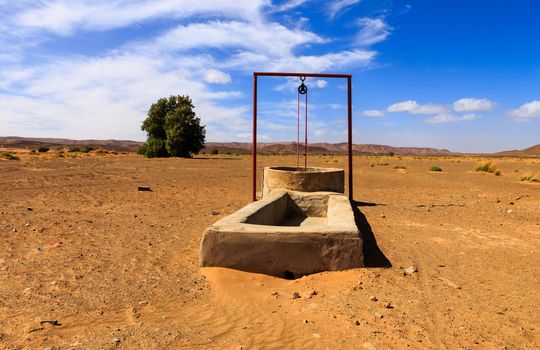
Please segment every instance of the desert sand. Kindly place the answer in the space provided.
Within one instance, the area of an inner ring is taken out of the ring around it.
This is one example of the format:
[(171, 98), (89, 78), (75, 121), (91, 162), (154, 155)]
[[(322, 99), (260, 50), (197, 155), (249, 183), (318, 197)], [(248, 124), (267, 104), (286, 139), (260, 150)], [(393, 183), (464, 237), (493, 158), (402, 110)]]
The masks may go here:
[[(218, 156), (190, 159), (145, 159), (137, 155), (103, 155), (89, 154), (57, 159), (52, 152), (39, 155), (22, 154), (19, 161), (0, 160), (0, 349), (433, 349), (540, 349), (540, 183), (519, 181), (521, 174), (540, 171), (540, 159), (494, 159), (503, 175), (474, 172), (479, 158), (354, 157), (354, 191), (359, 225), (364, 238), (366, 268), (315, 274), (292, 280), (220, 268), (198, 268), (199, 244), (204, 228), (250, 202), (250, 158), (246, 156)], [(346, 157), (314, 156), (308, 160), (312, 166), (345, 167)], [(294, 165), (295, 156), (261, 156), (258, 166)], [(431, 165), (441, 166), (443, 172), (429, 172)], [(138, 186), (149, 186), (152, 191), (138, 191)]]

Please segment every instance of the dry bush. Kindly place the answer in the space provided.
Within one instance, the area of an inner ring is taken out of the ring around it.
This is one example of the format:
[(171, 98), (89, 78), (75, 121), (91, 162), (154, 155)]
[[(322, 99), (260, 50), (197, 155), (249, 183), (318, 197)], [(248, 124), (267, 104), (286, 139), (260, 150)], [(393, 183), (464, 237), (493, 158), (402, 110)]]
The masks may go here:
[[(485, 161), (487, 162), (483, 162), (478, 165), (475, 170), (478, 172), (482, 172), (495, 173), (497, 176), (501, 174), (501, 173), (498, 169), (497, 171), (497, 166), (495, 165), (490, 161)], [(497, 173), (498, 171), (498, 175)]]

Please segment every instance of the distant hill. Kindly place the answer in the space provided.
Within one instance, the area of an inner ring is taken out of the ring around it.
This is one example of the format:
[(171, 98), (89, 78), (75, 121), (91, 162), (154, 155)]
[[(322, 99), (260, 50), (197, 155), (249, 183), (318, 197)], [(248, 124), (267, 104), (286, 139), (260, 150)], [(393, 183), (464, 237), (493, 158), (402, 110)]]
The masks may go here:
[(68, 147), (85, 145), (103, 149), (112, 150), (132, 152), (137, 150), (143, 143), (143, 142), (124, 140), (74, 140), (58, 138), (30, 138), (9, 136), (7, 137), (0, 137), (0, 147), (8, 147), (29, 149), (38, 147), (39, 146), (45, 146), (51, 148), (56, 148), (60, 149)]
[(516, 150), (506, 151), (495, 153), (495, 155), (500, 156), (522, 157), (540, 157), (540, 144), (538, 144), (531, 147), (521, 150)]
[[(144, 143), (142, 142), (123, 140), (75, 140), (56, 138), (30, 138), (10, 136), (8, 137), (0, 137), (0, 147), (7, 147), (29, 149), (35, 148), (39, 146), (61, 149), (69, 147), (86, 145), (98, 148), (113, 150), (133, 152)], [(434, 156), (443, 156), (455, 154), (445, 149), (413, 147), (396, 147), (383, 145), (365, 144), (353, 144), (353, 154), (358, 155), (386, 155), (390, 154), (401, 155)], [(251, 154), (251, 143), (245, 142), (207, 142), (206, 147), (202, 152), (208, 152), (213, 149), (217, 149), (220, 153), (243, 154)], [(258, 143), (258, 153), (263, 154), (277, 154), (281, 155), (292, 154), (296, 154), (296, 143), (290, 142), (277, 142), (273, 143)], [(311, 154), (347, 154), (347, 143), (310, 143), (307, 151)], [(300, 145), (301, 152), (303, 152), (303, 145)]]
[[(383, 145), (363, 144), (353, 144), (353, 154), (358, 155), (386, 155), (390, 154), (401, 155), (411, 155), (442, 156), (454, 154), (448, 150), (443, 149), (412, 147), (396, 147)], [(257, 151), (261, 154), (296, 154), (297, 147), (295, 142), (280, 142), (278, 143), (258, 143)], [(205, 145), (207, 150), (216, 149), (221, 153), (233, 153), (246, 154), (251, 152), (251, 143), (244, 143), (234, 142), (230, 143), (222, 142), (209, 142)], [(347, 143), (314, 143), (308, 145), (308, 153), (313, 154), (347, 154)], [(299, 146), (302, 153), (304, 149), (303, 145)]]

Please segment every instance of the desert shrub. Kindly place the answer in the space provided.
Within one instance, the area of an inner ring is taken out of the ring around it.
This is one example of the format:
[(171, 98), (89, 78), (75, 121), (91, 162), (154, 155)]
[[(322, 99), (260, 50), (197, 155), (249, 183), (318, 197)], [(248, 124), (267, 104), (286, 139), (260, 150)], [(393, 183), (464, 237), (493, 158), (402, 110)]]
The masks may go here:
[(406, 167), (404, 166), (394, 166), (394, 169), (406, 169)]
[(478, 172), (483, 172), (494, 173), (498, 170), (497, 169), (496, 165), (492, 164), (491, 160), (486, 162), (483, 162), (478, 165), (475, 170)]
[(218, 149), (214, 148), (210, 150), (210, 154), (213, 155), (218, 155), (219, 153)]
[(37, 149), (38, 152), (41, 153), (45, 153), (49, 151), (49, 148), (44, 146), (39, 146)]
[(88, 146), (84, 145), (86, 146), (81, 146), (80, 148), (80, 152), (84, 153), (88, 153), (93, 150), (94, 150), (94, 148), (90, 146)]
[(0, 152), (0, 158), (3, 158), (9, 160), (20, 160), (20, 158), (19, 157), (8, 152), (2, 151), (4, 152)]
[(70, 147), (68, 150), (68, 152), (80, 152), (80, 147)]
[(502, 172), (501, 170), (497, 170), (494, 172), (495, 176), (499, 176), (503, 173)]
[(529, 174), (527, 174), (520, 177), (520, 181), (535, 182), (540, 181), (540, 180), (537, 179), (535, 174), (533, 173)]
[(431, 166), (430, 171), (439, 172), (443, 171), (441, 170), (443, 169), (439, 166)]

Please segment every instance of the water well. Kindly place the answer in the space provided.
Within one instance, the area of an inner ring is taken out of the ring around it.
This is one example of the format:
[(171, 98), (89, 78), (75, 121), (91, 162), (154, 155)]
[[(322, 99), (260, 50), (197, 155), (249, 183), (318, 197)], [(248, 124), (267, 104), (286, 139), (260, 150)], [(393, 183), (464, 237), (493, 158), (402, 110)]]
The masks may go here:
[(280, 277), (290, 275), (299, 276), (324, 271), (363, 267), (362, 244), (349, 200), (343, 193), (344, 170), (340, 169), (310, 168), (307, 172), (296, 168), (270, 167), (264, 169), (264, 182), (263, 198), (220, 220), (206, 230), (202, 239), (200, 261), (202, 266), (216, 266), (233, 268), (245, 271), (263, 273)]
[[(223, 218), (206, 229), (201, 242), (200, 255), (200, 265), (204, 267), (217, 266), (284, 277), (299, 276), (318, 272), (363, 267), (362, 242), (351, 205), (353, 192), (352, 159), (352, 75), (342, 74), (255, 72), (253, 76), (253, 133), (252, 156), (252, 181), (251, 186), (253, 203), (247, 205), (236, 212)], [(296, 167), (265, 167), (262, 179), (262, 198), (257, 201), (257, 78), (261, 76), (300, 77), (301, 84), (298, 88), (298, 110), (297, 155)], [(307, 167), (308, 145), (308, 88), (304, 83), (307, 77), (326, 78), (347, 78), (348, 116), (348, 199), (344, 194), (344, 183), (345, 173), (344, 169)], [(300, 165), (300, 97), (305, 96), (305, 113), (303, 153), (303, 166)]]

